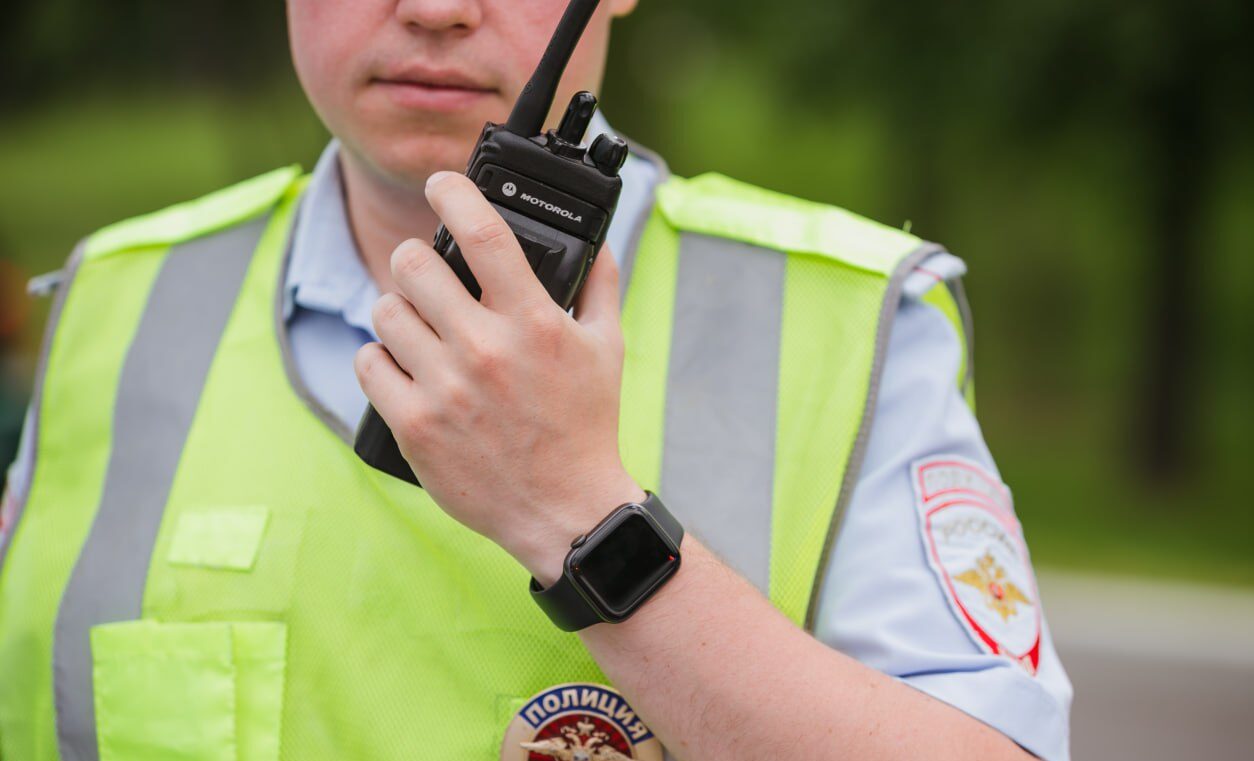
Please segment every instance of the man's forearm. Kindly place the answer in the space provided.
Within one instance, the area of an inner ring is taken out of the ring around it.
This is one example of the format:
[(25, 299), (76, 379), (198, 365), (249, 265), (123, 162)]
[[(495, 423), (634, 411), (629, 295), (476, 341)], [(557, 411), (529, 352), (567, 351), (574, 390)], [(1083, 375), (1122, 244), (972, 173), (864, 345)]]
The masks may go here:
[(800, 757), (824, 759), (1026, 759), (1031, 757), (1004, 736), (963, 713), (862, 664), (821, 643), (792, 624), (754, 588), (691, 537), (685, 540), (683, 564), (679, 573), (631, 619), (621, 624), (593, 626), (580, 636), (606, 674), (676, 757), (687, 761)]
[[(472, 298), (430, 244), (407, 240), (392, 254), (392, 275), (401, 293), (386, 293), (375, 306), (373, 321), (383, 344), (366, 344), (356, 357), (357, 378), (430, 496), (451, 516), (510, 551), (545, 587), (557, 578), (572, 538), (600, 521), (610, 506), (644, 498), (643, 491), (621, 464), (618, 417), (624, 354), (616, 263), (610, 255), (597, 257), (572, 316), (556, 305), (530, 271), (515, 235), (470, 179), (448, 172), (431, 176), (427, 198), (455, 238), (484, 292), (480, 301)], [(756, 590), (689, 537), (679, 573), (627, 623), (591, 627), (581, 636), (605, 672), (675, 754), (687, 761), (802, 757), (874, 759), (1025, 758), (1009, 740), (969, 717), (824, 646), (791, 624)]]

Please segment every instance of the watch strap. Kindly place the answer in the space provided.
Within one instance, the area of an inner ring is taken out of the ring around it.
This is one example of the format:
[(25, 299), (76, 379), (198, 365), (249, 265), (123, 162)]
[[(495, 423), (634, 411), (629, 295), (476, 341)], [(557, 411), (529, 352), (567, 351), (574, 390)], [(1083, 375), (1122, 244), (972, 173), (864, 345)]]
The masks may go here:
[[(530, 590), (533, 598), (554, 624), (564, 631), (573, 632), (601, 622), (603, 618), (578, 590), (574, 581), (567, 575), (564, 562), (562, 575), (546, 589), (533, 577), (530, 583)], [(654, 493), (646, 490), (646, 498), (642, 503), (625, 503), (612, 511), (611, 515), (624, 507), (637, 504), (651, 517), (677, 548), (681, 545), (684, 533), (683, 527)]]
[(684, 533), (684, 529), (680, 523), (653, 492), (646, 490), (646, 498), (640, 505), (657, 523), (672, 541), (677, 549), (681, 546)]
[(533, 598), (544, 612), (559, 629), (571, 633), (603, 621), (598, 613), (582, 596), (571, 579), (564, 575), (547, 588), (541, 587), (538, 581), (533, 577), (530, 583), (530, 590)]

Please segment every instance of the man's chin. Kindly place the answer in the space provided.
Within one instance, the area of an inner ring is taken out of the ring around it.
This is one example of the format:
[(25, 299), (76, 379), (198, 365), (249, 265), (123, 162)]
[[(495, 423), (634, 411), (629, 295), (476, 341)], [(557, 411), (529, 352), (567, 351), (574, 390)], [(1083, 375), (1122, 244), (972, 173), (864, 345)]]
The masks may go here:
[(363, 145), (359, 144), (358, 149), (365, 152), (368, 162), (391, 183), (418, 188), (423, 187), (428, 177), (438, 171), (464, 171), (469, 157), (479, 134), (477, 130), (472, 134), (410, 133), (376, 138)]

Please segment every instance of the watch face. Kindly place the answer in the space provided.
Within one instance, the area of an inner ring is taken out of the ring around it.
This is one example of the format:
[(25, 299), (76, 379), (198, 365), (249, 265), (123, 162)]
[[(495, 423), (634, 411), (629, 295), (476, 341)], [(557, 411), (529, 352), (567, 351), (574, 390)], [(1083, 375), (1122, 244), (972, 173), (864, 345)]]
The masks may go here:
[(571, 571), (581, 587), (597, 601), (610, 615), (621, 616), (628, 614), (663, 581), (676, 570), (679, 562), (676, 554), (645, 516), (637, 511), (624, 511), (620, 520), (612, 522), (589, 538), (584, 552), (572, 560)]

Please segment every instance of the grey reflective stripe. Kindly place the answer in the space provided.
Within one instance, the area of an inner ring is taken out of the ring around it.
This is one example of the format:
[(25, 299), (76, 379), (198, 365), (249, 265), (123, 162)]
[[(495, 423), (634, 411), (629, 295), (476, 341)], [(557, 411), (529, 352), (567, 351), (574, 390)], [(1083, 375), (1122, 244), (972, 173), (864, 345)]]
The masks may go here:
[(688, 529), (762, 591), (769, 594), (771, 520), (782, 307), (787, 255), (741, 242), (686, 233), (681, 237), (666, 395), (665, 424), (659, 493)]
[(867, 396), (859, 429), (844, 472), (836, 506), (820, 558), (807, 609), (804, 627), (806, 631), (813, 631), (817, 602), (822, 595), (826, 570), (835, 541), (840, 532), (846, 508), (858, 482), (871, 430), (891, 331), (901, 300), (904, 281), (914, 268), (929, 256), (945, 251), (938, 244), (923, 243), (899, 263), (890, 280), (882, 302)]
[(17, 502), (7, 534), (0, 538), (0, 572), (3, 571), (7, 548), (13, 541), (32, 488), (36, 465), (43, 390), (53, 338), (66, 302), (71, 284), (84, 255), (86, 244), (86, 238), (77, 244), (68, 259), (65, 268), (56, 272), (60, 275), (42, 339), (34, 382), (32, 398), (30, 402), (22, 436), (24, 449), (19, 451), (19, 459), (26, 458), (22, 464), (24, 493), (13, 495)]
[(113, 421), (112, 448), (97, 514), (62, 598), (54, 635), (53, 664), (60, 754), (63, 761), (95, 761), (98, 757), (94, 716), (90, 628), (101, 623), (139, 619), (150, 560), (170, 490), (209, 368), (267, 218), (263, 218), (176, 246), (162, 264), (122, 368)]

